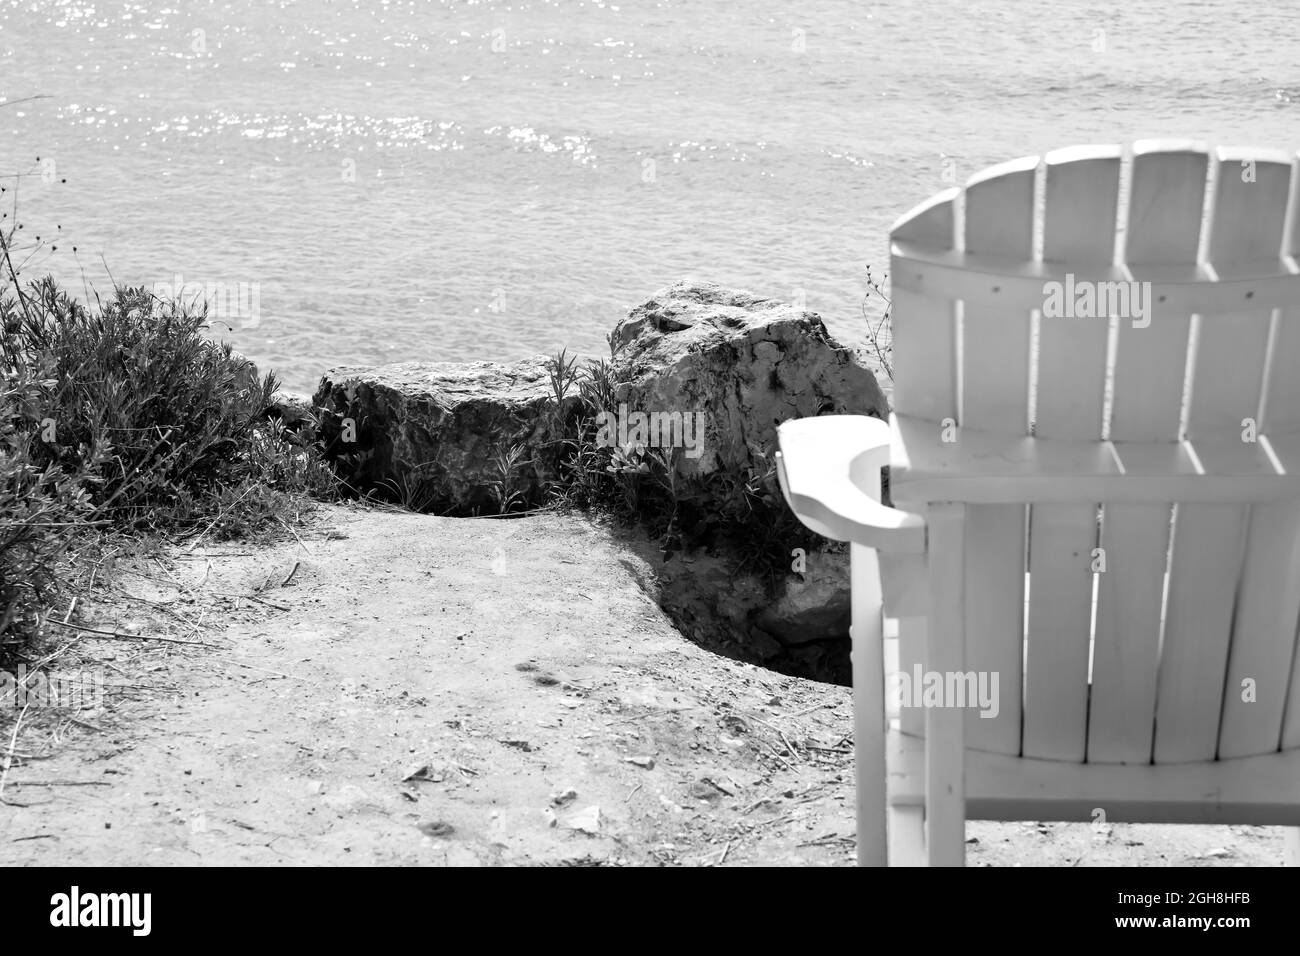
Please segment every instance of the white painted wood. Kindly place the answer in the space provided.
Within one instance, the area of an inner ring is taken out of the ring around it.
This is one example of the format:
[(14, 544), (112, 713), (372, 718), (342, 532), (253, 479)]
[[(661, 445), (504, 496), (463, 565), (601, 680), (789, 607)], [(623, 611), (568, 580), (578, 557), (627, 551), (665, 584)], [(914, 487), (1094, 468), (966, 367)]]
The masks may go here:
[[(1167, 264), (1194, 266), (1197, 256), (1208, 159), (1204, 152), (1181, 149), (1182, 144), (1147, 143), (1135, 143), (1127, 222), (1125, 260), (1132, 265)], [(1191, 314), (1155, 305), (1149, 327), (1135, 327), (1132, 321), (1119, 323), (1116, 360), (1111, 438), (1117, 441), (1161, 442), (1176, 439), (1180, 422), (1186, 357)]]
[(1289, 205), (1287, 233), (1284, 241), (1285, 253), (1292, 261), (1292, 266), (1300, 266), (1300, 240), (1300, 150), (1292, 158), (1296, 166), (1293, 173), (1292, 188)]
[[(893, 358), (895, 365), (913, 370), (906, 376), (899, 376), (895, 384), (893, 399), (895, 408), (937, 422), (957, 416), (956, 373), (956, 312), (954, 300), (946, 295), (937, 297), (891, 286), (893, 306)], [(891, 233), (893, 239), (937, 251), (948, 251), (954, 248), (954, 204), (958, 190), (953, 189), (939, 195), (911, 211), (896, 223)], [(891, 284), (897, 274), (891, 258)]]
[(924, 821), (924, 811), (922, 806), (891, 806), (889, 812), (889, 861), (891, 866), (906, 867), (917, 867), (925, 865)]
[[(951, 706), (925, 708), (925, 837), (927, 861), (930, 866), (961, 866), (964, 862), (964, 825), (965, 819), (963, 785), (964, 743), (963, 738), (964, 710)], [(931, 601), (926, 638), (925, 668), (942, 674), (964, 671), (965, 580), (964, 505), (936, 502), (927, 513)]]
[[(1092, 821), (1094, 808), (1104, 807), (1108, 821), (1192, 824), (1234, 824), (1300, 826), (1300, 802), (1296, 798), (1296, 783), (1300, 778), (1300, 749), (1266, 755), (1211, 762), (1136, 766), (1112, 764), (1068, 763), (968, 751), (965, 781), (967, 814), (970, 819)], [(892, 732), (888, 737), (891, 807), (919, 806), (925, 798), (924, 742)]]
[(1260, 274), (1260, 266), (1277, 272), (1288, 207), (1288, 200), (1293, 170), (1292, 157), (1283, 151), (1240, 147), (1218, 147), (1215, 157), (1218, 165), (1214, 216), (1207, 257), (1221, 278)]
[[(1240, 427), (1229, 434), (1187, 442), (1096, 442), (1019, 438), (999, 433), (963, 432), (959, 443), (942, 449), (934, 439), (933, 423), (899, 415), (891, 416), (892, 442), (891, 496), (899, 507), (915, 510), (931, 500), (961, 500), (969, 503), (1105, 501), (1166, 503), (1172, 500), (1230, 501), (1264, 501), (1300, 496), (1300, 469), (1279, 473), (1263, 443), (1242, 443)], [(1300, 454), (1300, 435), (1270, 435), (1271, 447), (1280, 459)]]
[[(1263, 417), (1260, 423), (1260, 431), (1270, 435), (1280, 433), (1300, 431), (1300, 376), (1294, 373), (1300, 366), (1300, 306), (1281, 311), (1275, 324), (1271, 355), (1271, 369)], [(1283, 462), (1292, 473), (1300, 472), (1300, 460), (1293, 459)]]
[[(1112, 505), (1106, 507), (1105, 568), (1098, 589), (1095, 651), (1091, 699), (1087, 699), (1087, 647), (1093, 560), (1091, 548), (1083, 555), (1069, 554), (1062, 584), (1071, 588), (1057, 614), (1081, 618), (1056, 625), (1061, 646), (1053, 652), (1066, 661), (1062, 675), (1085, 686), (1064, 688), (1070, 710), (1048, 739), (1035, 727), (1034, 745), (1042, 756), (1082, 757), (1081, 741), (1086, 739), (1088, 756), (1091, 760), (1149, 758), (1163, 563), (1162, 551), (1158, 563), (1151, 530), (1164, 531), (1152, 508)], [(1073, 269), (1108, 266), (1114, 261), (1121, 150), (1117, 147), (1097, 147), (1087, 150), (1070, 150), (1048, 156), (1044, 232), (1044, 260)], [(1109, 317), (1044, 317), (1041, 321), (1036, 435), (1043, 437), (1098, 441), (1102, 437)], [(1056, 506), (1034, 505), (1035, 529), (1059, 522), (1070, 540), (1066, 549), (1094, 543), (1093, 509), (1072, 504)], [(1084, 695), (1089, 733), (1076, 728), (1080, 694)], [(1058, 598), (1035, 577), (1032, 592), (1050, 602)], [(1052, 604), (1031, 610), (1031, 622), (1052, 617)], [(1030, 546), (1055, 551), (1057, 546), (1035, 534)], [(1045, 708), (1053, 705), (1051, 684), (1037, 693)], [(1031, 629), (1031, 683), (1042, 676), (1034, 673), (1035, 645)], [(1041, 629), (1037, 660), (1043, 660)], [(1129, 720), (1140, 716), (1136, 734)], [(1079, 559), (1087, 559), (1080, 574)]]
[(924, 616), (928, 609), (928, 585), (924, 554), (910, 554), (880, 553), (879, 558), (882, 589), (886, 616), (896, 618)]
[(1077, 294), (1082, 283), (1150, 282), (1153, 298), (1170, 314), (1199, 312), (1206, 314), (1227, 313), (1244, 308), (1271, 308), (1293, 302), (1300, 282), (1295, 274), (1262, 264), (1242, 275), (1221, 280), (1206, 266), (1189, 263), (1123, 263), (1107, 266), (1083, 264), (1077, 267), (1061, 263), (1021, 261), (992, 256), (929, 250), (904, 241), (893, 243), (893, 268), (899, 270), (893, 288), (911, 293), (948, 296), (1013, 311), (1037, 308), (1045, 303), (1044, 283), (1057, 281)]
[[(1121, 150), (1116, 146), (1059, 151), (1046, 156), (1043, 261), (1075, 269), (1093, 265), (1108, 266), (1113, 262)], [(1040, 323), (1038, 391), (1035, 434), (1042, 437), (1084, 440), (1101, 438), (1109, 319), (1044, 317)]]
[[(1015, 312), (999, 306), (967, 302), (963, 314), (962, 394), (960, 424), (965, 428), (1011, 432), (1019, 435), (1028, 434), (1030, 311)], [(1032, 257), (1034, 206), (1034, 172), (1039, 158), (1031, 157), (990, 169), (972, 178), (966, 188), (965, 247), (966, 254), (986, 254), (1026, 261)]]
[[(1230, 644), (1226, 681), (1222, 683), (1223, 709), (1218, 738), (1218, 755), (1233, 758), (1277, 749), (1300, 602), (1300, 555), (1296, 550), (1300, 522), (1297, 501), (1260, 504), (1241, 514), (1243, 529), (1231, 531), (1234, 538), (1246, 535), (1244, 570), (1238, 589), (1232, 629), (1218, 638)], [(1258, 271), (1261, 262), (1271, 269), (1279, 259), (1292, 169), (1286, 156), (1221, 149), (1217, 155), (1216, 195), (1208, 247), (1211, 267), (1222, 277)], [(1201, 323), (1186, 431), (1190, 439), (1237, 430), (1239, 443), (1244, 421), (1259, 421), (1273, 311), (1266, 309), (1217, 316)], [(1255, 681), (1255, 699), (1243, 702), (1242, 680)], [(1220, 573), (1228, 573), (1231, 566), (1225, 563)], [(1205, 666), (1208, 654), (1197, 665)]]
[[(925, 669), (927, 622), (926, 616), (909, 616), (899, 618), (898, 661), (899, 671), (911, 675), (918, 664)], [(918, 706), (904, 706), (899, 709), (899, 727), (901, 732), (920, 739), (925, 734), (925, 710)], [(927, 571), (926, 590), (929, 591), (929, 580)], [(925, 606), (928, 612), (929, 606), (928, 599)]]
[(1025, 688), (1023, 756), (1078, 762), (1084, 759), (1088, 684), (1088, 661), (1092, 590), (1092, 551), (1097, 543), (1095, 503), (1033, 507), (1030, 516), (1029, 551), (1030, 590), (1024, 684)]
[[(885, 422), (865, 416), (824, 416), (790, 421), (779, 426), (776, 462), (779, 482), (788, 505), (808, 528), (833, 540), (854, 542), (900, 553), (919, 553), (924, 550), (924, 521), (920, 516), (882, 505), (879, 499), (879, 469), (886, 461), (889, 445), (889, 427)], [(874, 495), (862, 489), (875, 487)]]
[(857, 851), (859, 866), (883, 866), (887, 864), (886, 815), (885, 713), (883, 659), (883, 617), (878, 565), (875, 550), (858, 544), (851, 544), (851, 624), (855, 743), (855, 782), (857, 798)]
[[(998, 672), (1001, 707), (996, 718), (982, 718), (974, 708), (965, 712), (967, 746), (1005, 753), (1020, 752), (1020, 687), (1023, 635), (1025, 508), (1020, 504), (978, 506), (967, 509), (965, 536), (966, 588), (966, 666), (974, 672)], [(1031, 312), (1013, 311), (994, 304), (966, 303), (963, 314), (963, 358), (961, 430), (957, 432), (957, 446), (968, 431), (998, 431), (1020, 436), (1028, 435)], [(966, 186), (965, 252), (1029, 261), (1033, 252), (1034, 178), (1039, 158), (1029, 157), (984, 171), (971, 179)]]
[(1243, 547), (1245, 506), (1234, 504), (1182, 505), (1177, 508), (1164, 637), (1157, 686), (1156, 734), (1153, 757), (1158, 764), (1213, 760), (1216, 750), (1229, 636)]
[(1284, 713), (1280, 744), (1283, 749), (1293, 749), (1300, 748), (1300, 651), (1292, 663), (1289, 680), (1289, 689)]
[[(1221, 687), (1226, 634), (1236, 577), (1234, 524), (1243, 509), (1233, 506), (1185, 504), (1178, 509), (1162, 653), (1158, 674), (1154, 755), (1156, 760), (1207, 759), (1213, 756), (1212, 723), (1217, 723), (1218, 701), (1203, 699), (1211, 686)], [(1166, 443), (1153, 454), (1187, 454), (1188, 448), (1178, 446), (1192, 309), (1152, 303), (1149, 323), (1145, 328), (1131, 321), (1119, 322), (1115, 375), (1115, 393), (1111, 437), (1117, 441)], [(1202, 149), (1187, 143), (1140, 143), (1135, 146), (1124, 255), (1134, 272), (1153, 264), (1195, 268), (1209, 159)], [(1166, 543), (1156, 538), (1126, 557), (1124, 564), (1146, 569), (1162, 560)], [(1167, 515), (1166, 505), (1129, 515), (1148, 526), (1157, 526)], [(1196, 493), (1170, 484), (1166, 501), (1185, 500)], [(1227, 534), (1228, 555), (1211, 538), (1218, 533)], [(1194, 452), (1188, 456), (1195, 471), (1201, 470)]]
[(1226, 676), (1218, 751), (1220, 759), (1272, 752), (1279, 747), (1296, 641), (1297, 622), (1300, 617), (1300, 501), (1283, 501), (1252, 505), (1242, 578), (1238, 595)]
[(1170, 518), (1169, 507), (1108, 503), (1105, 507), (1101, 544), (1107, 568), (1099, 577), (1092, 673), (1087, 758), (1089, 762), (1145, 764), (1151, 760), (1163, 591)]
[[(795, 457), (783, 446), (781, 485), (806, 525), (859, 543), (854, 546), (855, 728), (858, 750), (860, 855), (864, 861), (962, 863), (965, 817), (1089, 820), (1100, 805), (1111, 820), (1300, 824), (1300, 659), (1294, 654), (1300, 595), (1300, 380), (1300, 228), (1283, 220), (1300, 218), (1300, 193), (1291, 156), (1238, 150), (1217, 151), (1215, 211), (1206, 264), (1196, 263), (1208, 157), (1197, 143), (1136, 143), (1121, 262), (1111, 263), (1119, 158), (1115, 147), (1079, 148), (1046, 156), (1043, 262), (1031, 257), (1034, 159), (1016, 161), (974, 177), (963, 198), (951, 190), (908, 213), (891, 234), (898, 386), (888, 450), (879, 422), (848, 443), (839, 424), (785, 433), (808, 444)], [(1106, 333), (1086, 320), (1041, 326), (1034, 438), (1028, 437), (1029, 309), (1042, 305), (1044, 280), (1150, 280), (1155, 297), (1150, 324), (1119, 321), (1110, 438), (1101, 440)], [(931, 671), (999, 670), (1003, 723), (951, 708), (905, 708), (889, 732), (883, 697), (881, 603), (892, 594), (899, 614), (898, 667)], [(1092, 568), (1100, 501), (1106, 566), (1098, 592), (1091, 689), (1088, 682)], [(1019, 674), (1026, 502), (1029, 506), (1029, 619), (1024, 674)], [(873, 501), (874, 470), (892, 456), (894, 510)], [(901, 548), (882, 585), (869, 544)], [(1171, 502), (1176, 502), (1167, 607), (1162, 607)], [(954, 204), (967, 204), (963, 252), (954, 241)], [(1189, 344), (1196, 344), (1187, 410), (1182, 409)], [(1241, 441), (1242, 418), (1257, 417), (1259, 442)], [(1243, 676), (1256, 679), (1256, 702), (1239, 700)], [(942, 421), (958, 419), (957, 442), (942, 442)], [(959, 347), (956, 300), (963, 300)]]
[(1021, 743), (1021, 692), (1024, 630), (1025, 506), (1018, 504), (1005, 505), (973, 505), (966, 508), (966, 668), (975, 672), (998, 673), (999, 707), (996, 718), (983, 717), (974, 709), (965, 714), (967, 747), (1009, 754), (1019, 754)]
[[(1261, 430), (1268, 433), (1300, 430), (1300, 377), (1293, 370), (1300, 367), (1300, 297), (1296, 297), (1282, 309), (1275, 323), (1270, 359), (1271, 370)], [(1300, 272), (1300, 160), (1293, 166), (1287, 226), (1283, 243), (1283, 254), (1289, 261), (1290, 267)], [(1300, 459), (1285, 463), (1290, 471), (1300, 471)]]
[[(1277, 313), (1271, 352), (1271, 372), (1261, 429), (1271, 437), (1279, 431), (1300, 431), (1300, 376), (1292, 371), (1300, 367), (1300, 301)], [(1293, 658), (1289, 679), (1289, 688), (1280, 742), (1283, 749), (1300, 748), (1300, 651)], [(1300, 270), (1300, 162), (1296, 162), (1292, 178), (1287, 228), (1283, 251), (1290, 259), (1292, 266)], [(1288, 473), (1300, 474), (1300, 437), (1291, 442), (1271, 441), (1271, 446)], [(1300, 865), (1300, 830), (1292, 829), (1289, 834), (1292, 856), (1289, 865)]]

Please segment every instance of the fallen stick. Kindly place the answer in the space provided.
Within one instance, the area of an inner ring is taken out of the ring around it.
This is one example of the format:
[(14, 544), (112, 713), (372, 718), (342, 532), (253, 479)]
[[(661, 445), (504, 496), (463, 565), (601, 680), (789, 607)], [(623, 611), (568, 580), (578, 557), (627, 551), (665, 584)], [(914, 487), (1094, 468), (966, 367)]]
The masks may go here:
[(89, 628), (83, 626), (54, 621), (48, 621), (54, 625), (95, 635), (103, 639), (112, 639), (137, 642), (159, 642), (191, 646), (217, 647), (220, 645), (197, 641), (188, 641), (162, 637), (133, 635), (129, 635)]
[(838, 706), (840, 702), (823, 702), (800, 710), (786, 716), (791, 718), (801, 716), (816, 710), (831, 707)]
[(252, 600), (282, 611), (289, 611), (293, 609), (290, 607), (270, 601), (252, 594), (238, 594), (230, 592), (210, 592), (217, 595), (241, 599)]
[(792, 746), (786, 736), (780, 729), (749, 713), (749, 717), (758, 723), (768, 728), (778, 734), (782, 742), (792, 757), (799, 760), (799, 755)]
[(295, 560), (294, 564), (289, 573), (282, 581), (280, 585), (281, 588), (287, 586), (294, 576), (300, 565), (299, 561)]
[(305, 544), (293, 528), (277, 516), (276, 520), (290, 532), (304, 551), (310, 555), (312, 552)]
[(16, 786), (62, 787), (65, 786), (71, 787), (80, 786), (111, 786), (111, 783), (107, 781), (90, 781), (56, 780), (40, 781), (17, 781)]
[(852, 842), (854, 836), (850, 835), (840, 835), (832, 833), (823, 836), (810, 841), (797, 844), (798, 847), (804, 847), (823, 846), (841, 842)]
[(229, 659), (212, 657), (211, 660), (234, 665), (284, 678), (294, 679), (306, 682), (311, 682), (308, 678), (276, 671), (247, 664), (240, 661)]
[(3, 793), (16, 748), (16, 740), (30, 703), (28, 700), (24, 705), (15, 724), (4, 762), (3, 769), (0, 773), (0, 800), (4, 800)]

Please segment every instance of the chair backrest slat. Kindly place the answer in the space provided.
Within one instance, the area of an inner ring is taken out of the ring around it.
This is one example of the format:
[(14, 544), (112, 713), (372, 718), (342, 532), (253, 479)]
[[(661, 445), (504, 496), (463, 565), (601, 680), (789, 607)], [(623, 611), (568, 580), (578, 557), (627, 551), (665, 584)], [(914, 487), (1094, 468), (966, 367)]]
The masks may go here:
[[(1025, 655), (1023, 752), (1027, 757), (1080, 761), (1085, 754), (1092, 587), (1092, 552), (1097, 543), (1097, 519), (1095, 503), (1031, 506), (1028, 546), (1030, 589)], [(1113, 263), (1120, 154), (1119, 148), (1083, 147), (1051, 154), (1045, 157), (1043, 259), (1075, 266)], [(1109, 320), (1042, 316), (1039, 325), (1035, 434), (1052, 438), (1093, 439), (1101, 437)]]
[[(1250, 506), (1245, 535), (1244, 560), (1234, 615), (1218, 740), (1218, 756), (1226, 758), (1264, 753), (1278, 748), (1300, 605), (1300, 501), (1277, 501)], [(1280, 257), (1292, 172), (1289, 156), (1257, 151), (1219, 150), (1216, 194), (1208, 257), (1217, 275), (1250, 274), (1262, 262)], [(1202, 316), (1189, 414), (1188, 437), (1219, 431), (1239, 433), (1247, 420), (1258, 424), (1273, 314), (1271, 309)], [(1230, 371), (1222, 368), (1224, 354), (1237, 356)], [(1275, 374), (1288, 375), (1294, 371), (1273, 366)]]
[[(1294, 373), (1300, 367), (1300, 304), (1280, 311), (1274, 326), (1274, 335), (1270, 351), (1270, 370), (1264, 410), (1260, 428), (1262, 432), (1289, 432), (1300, 431), (1300, 375)], [(1288, 214), (1289, 228), (1284, 240), (1283, 255), (1290, 259), (1291, 268), (1300, 270), (1300, 164), (1297, 164), (1292, 175)], [(1300, 461), (1283, 461), (1289, 472), (1300, 471)]]
[[(892, 293), (894, 315), (906, 314), (907, 322), (893, 324), (892, 341), (894, 363), (925, 369), (924, 374), (909, 378), (899, 378), (895, 384), (893, 399), (896, 410), (909, 409), (917, 416), (937, 422), (957, 416), (956, 336), (955, 305), (951, 299), (918, 294), (896, 286)], [(915, 242), (937, 250), (951, 250), (954, 246), (954, 201), (959, 191), (951, 188), (912, 210), (896, 223), (891, 234), (894, 240)]]
[[(1300, 367), (1300, 305), (1279, 311), (1271, 351), (1271, 372), (1261, 429), (1281, 431), (1300, 430), (1300, 376), (1290, 371)], [(1300, 748), (1300, 646), (1292, 661), (1280, 743), (1283, 749)], [(1287, 229), (1283, 250), (1293, 268), (1300, 270), (1300, 162), (1293, 170)], [(1289, 474), (1300, 473), (1300, 455), (1292, 455), (1282, 461)]]
[[(1076, 267), (1092, 264), (1108, 265), (1113, 263), (1121, 149), (1117, 146), (1076, 148), (1046, 155), (1043, 259)], [(1108, 319), (1046, 318), (1040, 321), (1035, 435), (1049, 438), (1086, 439), (1101, 437), (1109, 325)]]
[[(1095, 762), (1146, 762), (1150, 758), (1161, 606), (1169, 507), (1107, 505), (1100, 543), (1107, 571), (1099, 574), (1088, 709), (1087, 758)], [(1073, 268), (1114, 262), (1121, 150), (1117, 147), (1089, 147), (1061, 151), (1047, 156), (1043, 259)], [(1102, 435), (1109, 318), (1044, 318), (1041, 324), (1036, 434), (1048, 438), (1091, 439)], [(1091, 594), (1093, 559), (1091, 553), (1078, 557), (1078, 587)], [(1125, 569), (1123, 574), (1108, 573), (1112, 566)], [(1080, 647), (1087, 641), (1076, 632)], [(1086, 539), (1086, 528), (1076, 532)]]
[[(1207, 166), (1207, 154), (1183, 143), (1143, 142), (1135, 143), (1127, 219), (1124, 261), (1130, 264), (1178, 264), (1193, 267), (1197, 258)], [(1118, 322), (1114, 383), (1114, 396), (1110, 437), (1117, 441), (1171, 441), (1178, 438), (1191, 316), (1160, 312), (1145, 329), (1130, 321)]]
[[(959, 422), (961, 427), (1028, 432), (1028, 422), (1031, 312), (1016, 313), (988, 303), (966, 303), (962, 313), (962, 393)], [(991, 168), (971, 179), (966, 186), (965, 253), (1004, 256), (1012, 261), (1032, 258), (1036, 156)]]
[[(1023, 756), (1057, 760), (1082, 761), (1085, 752), (1091, 600), (1091, 553), (1097, 542), (1096, 504), (1033, 506), (1030, 516), (1029, 547), (1029, 598), (1025, 666)], [(984, 641), (984, 635), (968, 635), (968, 640)]]
[[(1014, 505), (974, 505), (967, 508), (965, 632), (986, 635), (986, 639), (966, 644), (966, 667), (974, 673), (999, 673), (999, 710), (996, 717), (984, 717), (970, 710), (965, 721), (968, 745), (993, 752), (1019, 754), (1021, 746), (1020, 686), (1023, 651), (1025, 544), (1025, 506)], [(1031, 312), (1015, 313), (983, 303), (967, 305), (961, 316), (963, 402), (959, 411), (962, 428), (1028, 431)], [(969, 253), (997, 255), (1024, 261), (1032, 257), (1036, 156), (993, 167), (971, 179), (966, 186), (964, 250)]]
[[(1158, 763), (1214, 758), (1226, 648), (1241, 551), (1239, 542), (1244, 508), (1236, 505), (1180, 506), (1169, 563), (1169, 581), (1158, 672), (1153, 754)], [(1195, 267), (1200, 241), (1209, 155), (1196, 144), (1151, 142), (1135, 145), (1124, 259), (1131, 267), (1155, 265)], [(1111, 436), (1116, 440), (1168, 442), (1179, 439), (1192, 313), (1176, 313), (1151, 304), (1151, 321), (1145, 328), (1131, 321), (1119, 322)], [(1108, 574), (1126, 574), (1128, 563), (1147, 567), (1157, 562), (1151, 551), (1164, 540), (1148, 542), (1145, 554), (1116, 555), (1123, 566), (1108, 561)], [(1144, 511), (1138, 521), (1152, 526), (1162, 519)]]

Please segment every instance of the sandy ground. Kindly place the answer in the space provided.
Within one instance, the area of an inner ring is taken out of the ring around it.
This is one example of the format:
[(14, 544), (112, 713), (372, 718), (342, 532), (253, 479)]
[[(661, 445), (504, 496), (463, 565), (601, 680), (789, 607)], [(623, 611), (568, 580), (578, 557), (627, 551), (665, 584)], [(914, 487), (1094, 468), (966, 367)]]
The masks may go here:
[[(213, 646), (81, 638), (82, 663), (124, 683), (101, 713), (30, 712), (13, 743), (16, 756), (0, 791), (0, 865), (272, 864), (847, 865), (853, 861), (851, 710), (848, 689), (791, 678), (703, 651), (683, 638), (635, 582), (649, 578), (634, 547), (578, 516), (545, 515), (509, 521), (445, 519), (349, 506), (322, 508), (301, 538), (254, 549), (237, 541), (117, 566), (110, 587), (81, 602), (75, 620), (85, 626)], [(1282, 859), (1280, 830), (1267, 828), (976, 823), (967, 824), (970, 865), (1277, 865)], [(13, 714), (0, 717), (4, 746), (13, 734)]]

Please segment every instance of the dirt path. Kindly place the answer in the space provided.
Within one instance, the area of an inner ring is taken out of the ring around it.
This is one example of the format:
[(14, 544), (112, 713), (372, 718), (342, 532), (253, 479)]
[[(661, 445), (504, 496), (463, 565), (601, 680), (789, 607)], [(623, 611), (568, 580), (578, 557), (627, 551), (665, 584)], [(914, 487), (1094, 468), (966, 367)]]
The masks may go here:
[[(508, 521), (446, 519), (350, 507), (328, 507), (303, 539), (252, 551), (245, 545), (211, 546), (118, 570), (113, 598), (82, 609), (81, 623), (211, 642), (218, 648), (97, 641), (96, 656), (138, 684), (88, 727), (46, 724), (25, 733), (0, 806), (0, 864), (500, 864), (848, 864), (853, 858), (851, 711), (848, 689), (789, 678), (713, 655), (684, 640), (636, 584), (646, 570), (616, 536), (577, 517), (551, 515)], [(971, 864), (1276, 864), (1282, 858), (1278, 831), (1255, 828), (970, 824)], [(188, 626), (206, 613), (207, 631)]]

